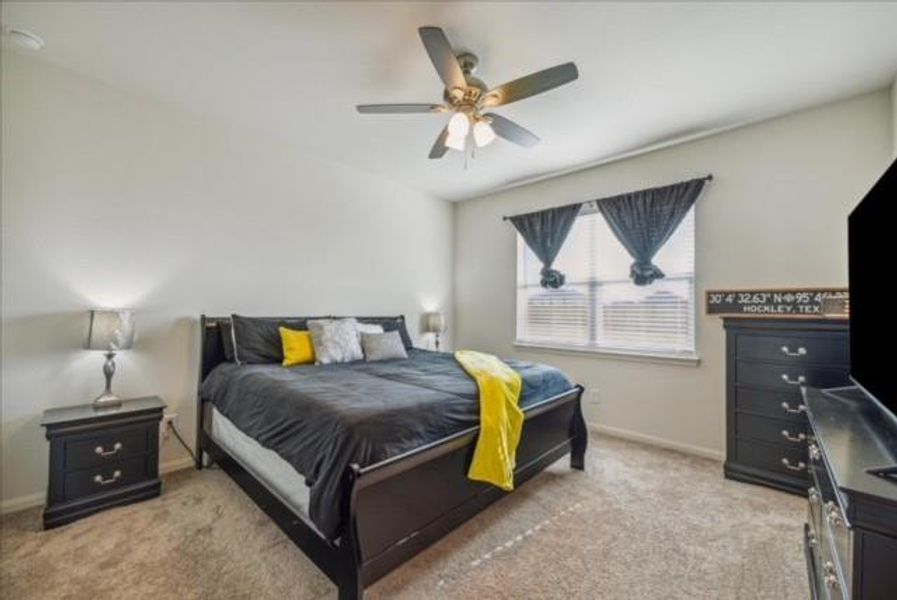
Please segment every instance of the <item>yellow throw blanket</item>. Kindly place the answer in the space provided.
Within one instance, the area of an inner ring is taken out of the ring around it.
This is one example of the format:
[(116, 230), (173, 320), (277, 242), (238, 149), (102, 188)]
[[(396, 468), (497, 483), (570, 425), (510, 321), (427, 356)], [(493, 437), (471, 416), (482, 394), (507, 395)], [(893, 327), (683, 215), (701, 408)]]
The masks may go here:
[(493, 355), (467, 350), (459, 350), (453, 354), (468, 374), (476, 380), (480, 395), (480, 431), (473, 458), (468, 474), (468, 479), (490, 483), (506, 491), (513, 490), (517, 447), (520, 439), (524, 416), (518, 405), (522, 384), (521, 376), (501, 360)]

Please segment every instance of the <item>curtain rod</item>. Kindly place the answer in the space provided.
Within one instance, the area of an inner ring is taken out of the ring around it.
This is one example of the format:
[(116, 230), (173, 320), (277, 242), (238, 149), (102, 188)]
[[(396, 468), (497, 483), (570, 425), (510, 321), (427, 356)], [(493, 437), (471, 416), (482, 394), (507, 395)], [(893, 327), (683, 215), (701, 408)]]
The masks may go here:
[[(709, 174), (699, 178), (695, 178), (691, 180), (687, 180), (678, 183), (684, 183), (688, 181), (702, 180), (703, 181), (713, 181), (713, 174)], [(584, 205), (594, 203), (596, 203), (606, 198), (602, 198), (600, 199), (596, 199), (584, 201), (577, 204)], [(512, 216), (503, 216), (501, 220), (506, 221), (512, 218)], [(669, 187), (669, 185), (677, 185), (678, 184), (668, 184), (668, 185), (658, 186), (656, 187)], [(655, 188), (646, 188), (646, 190), (639, 190), (641, 191), (645, 191), (649, 189), (657, 189)], [(548, 207), (551, 208), (560, 208), (565, 205), (555, 207)], [(609, 196), (608, 199), (615, 196)], [(527, 213), (520, 213), (523, 214), (529, 214)], [(531, 211), (534, 212), (539, 212), (537, 211)]]

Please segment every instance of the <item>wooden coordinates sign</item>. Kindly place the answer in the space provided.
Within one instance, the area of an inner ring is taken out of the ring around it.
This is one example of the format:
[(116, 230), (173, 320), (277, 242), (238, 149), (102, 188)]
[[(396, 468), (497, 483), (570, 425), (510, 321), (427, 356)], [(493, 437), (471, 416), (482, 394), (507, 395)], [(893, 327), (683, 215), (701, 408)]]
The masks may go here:
[(706, 314), (711, 315), (770, 317), (844, 318), (848, 317), (848, 290), (844, 288), (803, 288), (797, 289), (727, 290), (707, 290), (706, 295)]

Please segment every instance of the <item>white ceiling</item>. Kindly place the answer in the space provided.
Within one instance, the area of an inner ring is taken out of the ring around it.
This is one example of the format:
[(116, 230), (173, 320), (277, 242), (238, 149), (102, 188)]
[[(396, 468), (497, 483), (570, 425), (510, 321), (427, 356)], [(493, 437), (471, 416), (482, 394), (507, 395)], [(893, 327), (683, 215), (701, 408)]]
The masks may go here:
[[(309, 153), (392, 178), (445, 199), (465, 199), (527, 179), (582, 166), (662, 142), (763, 118), (887, 86), (897, 71), (897, 4), (867, 3), (524, 3), (242, 3), (127, 2), (3, 3), (2, 23), (30, 29), (47, 40), (38, 57), (111, 84), (235, 126), (246, 127), (285, 138), (303, 154)], [(415, 31), (422, 25), (443, 26), (456, 48), (474, 50), (480, 57), (478, 76), (493, 85), (572, 59), (580, 69), (579, 81), (499, 110), (543, 138), (537, 148), (526, 150), (500, 140), (483, 150), (465, 171), (462, 155), (452, 152), (439, 162), (426, 157), (446, 115), (358, 115), (355, 103), (441, 102), (441, 86)]]

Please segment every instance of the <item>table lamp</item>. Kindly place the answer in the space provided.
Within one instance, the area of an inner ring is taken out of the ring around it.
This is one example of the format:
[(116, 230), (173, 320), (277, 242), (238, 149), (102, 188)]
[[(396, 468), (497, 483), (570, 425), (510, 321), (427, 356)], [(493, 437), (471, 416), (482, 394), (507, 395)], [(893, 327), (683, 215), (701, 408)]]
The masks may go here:
[(440, 337), (446, 330), (446, 325), (445, 314), (441, 312), (429, 312), (424, 314), (424, 333), (433, 333), (435, 337), (435, 348), (438, 353), (440, 344)]
[(132, 312), (127, 310), (105, 309), (89, 310), (89, 326), (84, 348), (90, 350), (99, 350), (104, 351), (106, 359), (103, 369), (106, 383), (104, 391), (92, 402), (95, 409), (118, 407), (122, 401), (111, 391), (111, 385), (115, 370), (114, 356), (117, 351), (131, 349), (134, 339), (134, 320)]

